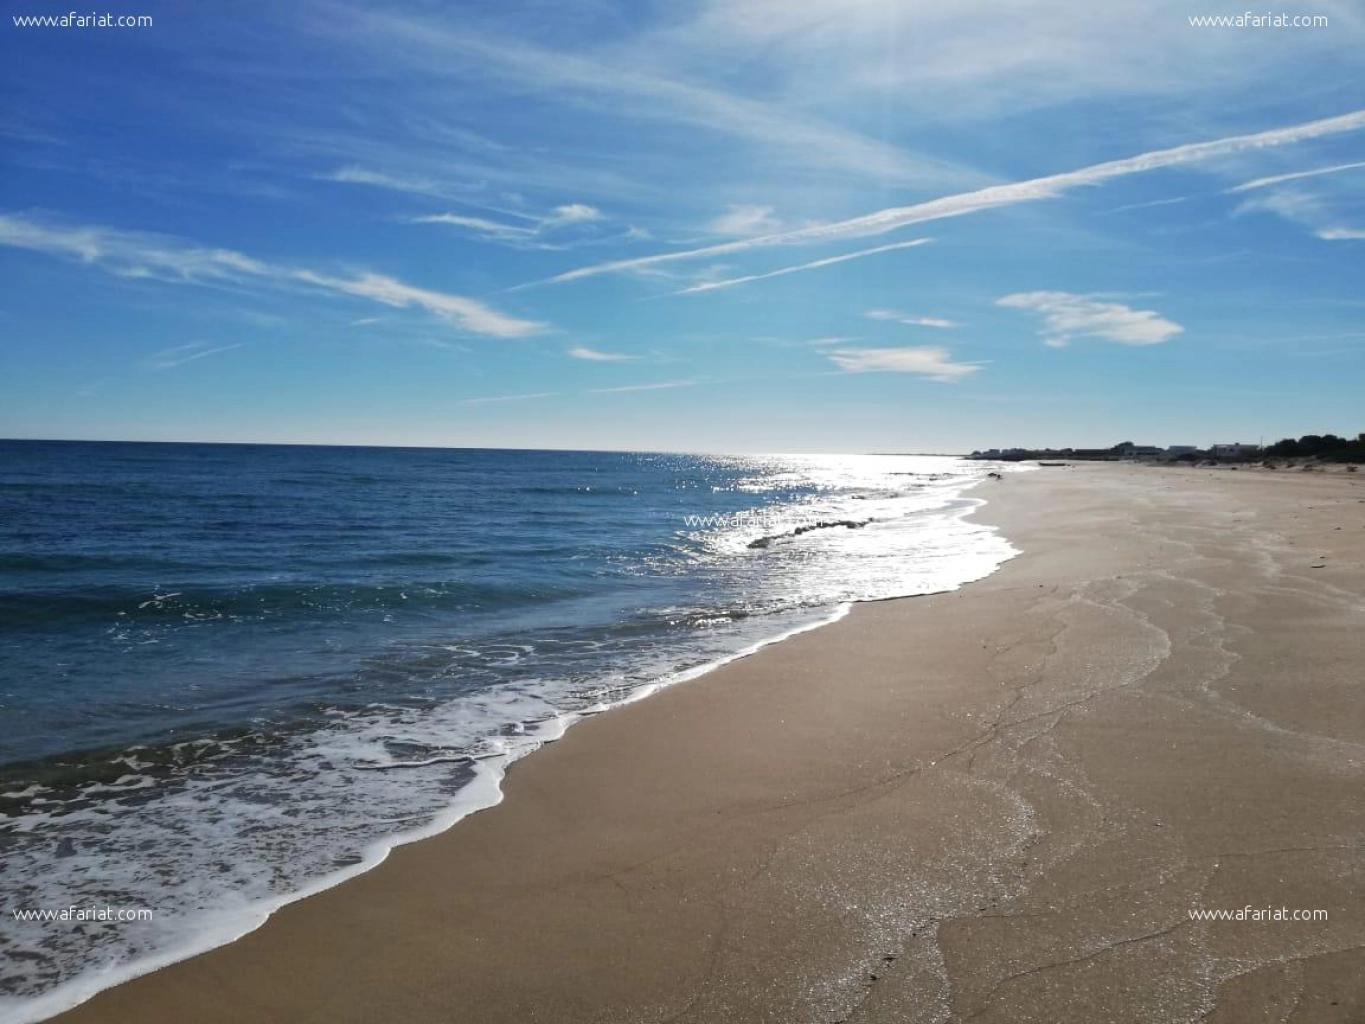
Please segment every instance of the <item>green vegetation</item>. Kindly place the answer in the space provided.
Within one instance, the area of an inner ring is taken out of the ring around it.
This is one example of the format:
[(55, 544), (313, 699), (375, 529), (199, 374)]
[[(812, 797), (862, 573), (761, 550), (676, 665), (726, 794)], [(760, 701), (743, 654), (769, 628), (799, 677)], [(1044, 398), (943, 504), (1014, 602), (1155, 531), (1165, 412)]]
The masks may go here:
[(1299, 439), (1285, 438), (1264, 449), (1262, 455), (1287, 458), (1312, 457), (1325, 461), (1344, 462), (1365, 462), (1365, 432), (1352, 439), (1343, 438), (1332, 434), (1320, 435), (1305, 435)]

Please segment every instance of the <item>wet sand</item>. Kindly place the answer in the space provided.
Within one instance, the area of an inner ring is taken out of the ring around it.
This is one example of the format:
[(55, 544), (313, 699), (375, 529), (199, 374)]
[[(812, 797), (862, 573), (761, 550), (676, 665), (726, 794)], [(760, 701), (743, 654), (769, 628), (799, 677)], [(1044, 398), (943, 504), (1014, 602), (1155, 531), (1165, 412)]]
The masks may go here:
[[(1365, 484), (1356, 475), (1083, 465), (1016, 475), (982, 485), (983, 521), (998, 525), (1023, 553), (990, 578), (954, 593), (860, 606), (842, 621), (585, 723), (510, 771), (504, 802), (436, 838), (398, 849), (380, 869), (285, 909), (240, 942), (112, 989), (59, 1019), (74, 1024), (315, 1022), (820, 1022), (1360, 1022), (1365, 1016)], [(1326, 910), (1326, 921), (1191, 921), (1191, 910)]]

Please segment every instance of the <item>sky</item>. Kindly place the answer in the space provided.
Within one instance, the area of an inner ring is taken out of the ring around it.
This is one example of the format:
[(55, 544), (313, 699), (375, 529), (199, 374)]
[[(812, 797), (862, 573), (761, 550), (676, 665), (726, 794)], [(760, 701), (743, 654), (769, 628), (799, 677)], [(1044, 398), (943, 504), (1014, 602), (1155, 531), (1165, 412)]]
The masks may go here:
[[(14, 0), (0, 35), (0, 437), (723, 451), (957, 451), (1011, 445), (1203, 444), (1365, 430), (1365, 11), (1353, 0), (1246, 13), (1206, 0), (675, 0), (474, 0), (455, 4), (133, 0), (106, 13), (152, 19), (140, 26), (18, 25), (16, 16), (71, 14), (48, 0)], [(1253, 14), (1310, 18), (1316, 25), (1192, 24), (1192, 18)]]

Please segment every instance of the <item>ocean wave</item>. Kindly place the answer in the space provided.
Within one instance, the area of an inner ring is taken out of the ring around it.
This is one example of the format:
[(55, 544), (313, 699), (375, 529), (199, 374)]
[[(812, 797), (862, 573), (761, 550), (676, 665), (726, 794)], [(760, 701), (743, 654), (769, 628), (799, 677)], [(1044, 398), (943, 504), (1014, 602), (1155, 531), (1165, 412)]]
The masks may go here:
[[(32, 571), (59, 584), (109, 569), (121, 585), (54, 586), (40, 582), (0, 592), (0, 621), (26, 630), (23, 644), (0, 649), (19, 677), (42, 679), (67, 701), (36, 695), (23, 707), (29, 731), (65, 742), (0, 768), (0, 874), (15, 905), (138, 904), (156, 910), (153, 923), (73, 933), (0, 920), (0, 1012), (24, 1021), (65, 1008), (103, 986), (242, 935), (283, 904), (375, 865), (394, 844), (431, 833), (499, 799), (498, 782), (509, 761), (555, 738), (570, 724), (841, 614), (849, 602), (945, 590), (987, 574), (1013, 551), (994, 531), (963, 519), (977, 503), (961, 493), (991, 466), (953, 461), (524, 454), (515, 473), (486, 453), (312, 453), (272, 453), (299, 468), (275, 477), (315, 479), (328, 458), (340, 465), (329, 486), (351, 474), (384, 478), (387, 507), (354, 486), (333, 490), (324, 509), (274, 526), (266, 506), (246, 516), (224, 509), (212, 521), (257, 524), (215, 534), (190, 523), (158, 557), (189, 544), (202, 558), (198, 573), (129, 576), (127, 564)], [(95, 524), (49, 524), (35, 506), (24, 529), (50, 530), (58, 555), (122, 558), (148, 554), (136, 538), (114, 537), (127, 551), (63, 551), (59, 536), (95, 537)], [(356, 459), (375, 459), (389, 470), (354, 474)], [(283, 579), (252, 578), (239, 567), (272, 567)], [(683, 514), (721, 516), (702, 527), (687, 527)], [(527, 478), (549, 489), (528, 500)], [(476, 488), (470, 466), (491, 467)], [(446, 486), (432, 476), (458, 465)], [(136, 473), (155, 460), (139, 450)]]
[(407, 583), (361, 584), (333, 584), (313, 582), (259, 584), (219, 589), (169, 586), (159, 590), (119, 587), (31, 588), (18, 592), (0, 592), (0, 621), (12, 627), (33, 630), (66, 630), (76, 623), (92, 621), (138, 623), (289, 618), (299, 614), (352, 614), (401, 610), (455, 613), (538, 605), (583, 595), (584, 589), (549, 583), (506, 585), (447, 580), (415, 580)]

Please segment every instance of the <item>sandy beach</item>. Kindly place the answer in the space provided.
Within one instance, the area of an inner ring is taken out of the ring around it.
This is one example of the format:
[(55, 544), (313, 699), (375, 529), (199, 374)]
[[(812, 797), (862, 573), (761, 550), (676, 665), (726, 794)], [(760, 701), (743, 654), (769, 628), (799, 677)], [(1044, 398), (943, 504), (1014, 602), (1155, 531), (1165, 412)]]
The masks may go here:
[[(1365, 629), (1365, 479), (1347, 473), (1238, 471), (1093, 464), (1015, 474), (982, 485), (980, 521), (998, 526), (1022, 553), (991, 577), (952, 593), (858, 606), (840, 621), (583, 724), (511, 769), (503, 802), (435, 838), (397, 849), (379, 869), (283, 910), (241, 941), (105, 992), (58, 1020), (86, 1024), (424, 1022), (748, 1022), (1048, 1022), (1357, 1022), (1365, 1018)], [(1194, 920), (1192, 911), (1317, 911), (1317, 920)]]

